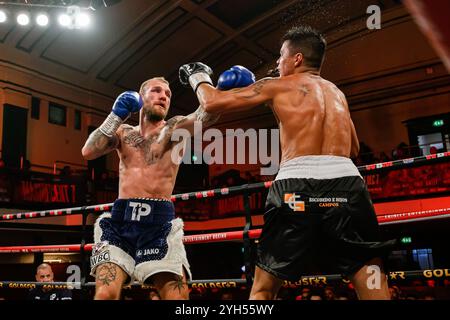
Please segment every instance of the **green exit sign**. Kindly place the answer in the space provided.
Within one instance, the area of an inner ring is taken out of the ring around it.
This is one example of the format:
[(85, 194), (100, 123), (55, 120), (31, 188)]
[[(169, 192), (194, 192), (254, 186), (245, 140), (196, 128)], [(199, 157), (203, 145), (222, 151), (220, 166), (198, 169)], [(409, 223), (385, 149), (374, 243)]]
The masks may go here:
[(402, 240), (401, 241), (403, 244), (407, 244), (412, 243), (412, 238), (410, 237), (404, 237), (400, 239)]
[(433, 126), (435, 127), (439, 127), (444, 125), (444, 120), (440, 119), (441, 120), (436, 120), (433, 122)]

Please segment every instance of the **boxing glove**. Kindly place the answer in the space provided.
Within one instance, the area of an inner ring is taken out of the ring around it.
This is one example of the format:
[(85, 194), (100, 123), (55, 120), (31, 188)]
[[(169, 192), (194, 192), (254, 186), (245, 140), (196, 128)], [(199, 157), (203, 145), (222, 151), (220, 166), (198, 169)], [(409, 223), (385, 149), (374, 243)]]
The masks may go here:
[(143, 105), (142, 99), (139, 93), (134, 91), (126, 91), (119, 95), (116, 99), (112, 108), (112, 112), (108, 116), (99, 129), (103, 134), (111, 138), (116, 132), (119, 127), (130, 115), (132, 113), (140, 111)]
[(242, 66), (236, 65), (225, 71), (221, 74), (218, 80), (217, 87), (221, 90), (226, 90), (241, 87), (245, 87), (255, 82), (255, 76), (251, 71), (246, 68)]
[(179, 79), (181, 84), (188, 87), (190, 85), (196, 93), (198, 86), (202, 83), (208, 83), (212, 85), (212, 82), (210, 77), (213, 73), (211, 68), (205, 64), (198, 62), (194, 62), (196, 63), (191, 63), (183, 65), (179, 68)]
[(143, 102), (138, 92), (132, 91), (127, 91), (120, 94), (115, 101), (112, 108), (112, 112), (116, 115), (122, 119), (122, 121), (126, 120), (130, 115), (132, 113), (138, 112), (142, 108)]

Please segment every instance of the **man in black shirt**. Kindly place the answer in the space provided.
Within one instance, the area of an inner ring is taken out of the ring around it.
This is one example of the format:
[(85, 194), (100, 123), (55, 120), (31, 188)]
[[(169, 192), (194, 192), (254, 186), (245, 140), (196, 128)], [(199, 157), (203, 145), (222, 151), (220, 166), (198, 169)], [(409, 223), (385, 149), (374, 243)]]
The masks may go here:
[[(67, 289), (44, 288), (40, 286), (30, 290), (28, 298), (31, 300), (72, 300), (72, 292)], [(50, 285), (53, 281), (54, 275), (51, 267), (49, 264), (43, 263), (37, 267), (36, 276), (36, 282), (48, 282)]]

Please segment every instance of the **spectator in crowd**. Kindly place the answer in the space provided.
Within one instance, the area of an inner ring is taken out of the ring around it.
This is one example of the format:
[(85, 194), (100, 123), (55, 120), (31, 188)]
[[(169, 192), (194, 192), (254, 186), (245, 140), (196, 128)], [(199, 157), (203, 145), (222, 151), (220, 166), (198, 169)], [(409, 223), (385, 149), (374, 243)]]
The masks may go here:
[(392, 160), (385, 152), (381, 152), (380, 155), (379, 162), (388, 162)]
[(401, 142), (392, 152), (392, 158), (395, 160), (399, 160), (403, 159), (408, 158), (410, 157), (408, 149), (408, 145), (404, 142)]
[(210, 188), (218, 188), (220, 186), (220, 182), (218, 178), (217, 177), (213, 177), (211, 181)]
[(336, 296), (334, 291), (333, 288), (329, 287), (326, 287), (324, 291), (324, 296), (325, 300), (336, 300)]
[(391, 300), (398, 300), (402, 299), (402, 295), (400, 290), (398, 286), (391, 286), (390, 288), (389, 286), (390, 297), (391, 295)]
[(233, 300), (233, 296), (232, 292), (228, 291), (223, 291), (221, 295), (220, 300)]
[(301, 293), (301, 294), (297, 296), (295, 300), (310, 300), (312, 293), (311, 294), (311, 290), (312, 289), (304, 287), (306, 288), (302, 288)]
[[(35, 288), (30, 290), (28, 298), (31, 300), (72, 300), (72, 292), (67, 289), (57, 289), (50, 287), (46, 288), (45, 286), (38, 286)], [(46, 283), (50, 285), (54, 280), (54, 275), (52, 269), (50, 265), (46, 263), (41, 263), (37, 268), (35, 278), (37, 282)]]
[(203, 292), (198, 288), (190, 288), (189, 291), (189, 296), (191, 300), (201, 300), (202, 298)]
[(363, 142), (360, 142), (360, 148), (359, 155), (363, 164), (369, 164), (374, 162), (374, 156), (373, 151), (368, 145)]
[(414, 157), (423, 156), (423, 152), (419, 145), (415, 145), (413, 146), (407, 146), (407, 151), (408, 157)]

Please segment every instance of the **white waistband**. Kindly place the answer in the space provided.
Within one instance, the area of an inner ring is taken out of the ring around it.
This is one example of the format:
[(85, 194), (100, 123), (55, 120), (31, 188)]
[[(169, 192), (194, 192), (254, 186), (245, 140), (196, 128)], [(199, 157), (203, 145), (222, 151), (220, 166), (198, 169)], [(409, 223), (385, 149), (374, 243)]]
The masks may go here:
[(325, 155), (314, 155), (312, 156), (300, 156), (281, 163), (280, 168), (275, 180), (280, 180), (292, 178), (331, 179), (349, 176), (361, 176), (360, 172), (354, 164), (351, 159), (345, 157)]

